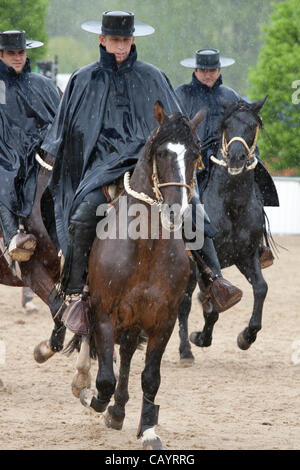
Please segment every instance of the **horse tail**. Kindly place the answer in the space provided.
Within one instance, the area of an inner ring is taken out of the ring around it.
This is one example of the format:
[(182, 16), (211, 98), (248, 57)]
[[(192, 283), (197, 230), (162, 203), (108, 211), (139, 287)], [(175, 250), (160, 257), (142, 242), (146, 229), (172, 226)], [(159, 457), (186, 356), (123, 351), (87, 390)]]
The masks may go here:
[(264, 229), (264, 237), (267, 248), (268, 247), (272, 250), (274, 254), (278, 257), (279, 249), (278, 247), (283, 248), (281, 249), (287, 250), (287, 249), (274, 240), (272, 233), (271, 234), (270, 223), (268, 217), (264, 209), (263, 210), (265, 220)]
[[(82, 341), (82, 336), (78, 334), (75, 334), (66, 346), (63, 351), (63, 353), (69, 356), (75, 351), (80, 352), (81, 345)], [(90, 355), (91, 359), (96, 359), (97, 357), (96, 347), (95, 342), (95, 336), (92, 332), (89, 339), (90, 351)]]
[(76, 334), (75, 333), (73, 337), (66, 346), (63, 351), (63, 353), (69, 356), (70, 355), (75, 351), (80, 351), (80, 348), (82, 339), (81, 335)]
[[(63, 353), (69, 356), (75, 351), (79, 352), (81, 347), (82, 336), (78, 334), (74, 334), (72, 338), (68, 343), (64, 349)], [(90, 355), (91, 359), (96, 359), (97, 357), (96, 343), (95, 340), (94, 330), (93, 327), (89, 339), (90, 351)], [(147, 343), (148, 337), (143, 330), (137, 337), (137, 349), (142, 350), (145, 343)]]
[(139, 350), (143, 350), (144, 348), (145, 343), (147, 343), (148, 339), (148, 337), (144, 331), (141, 331), (137, 339), (137, 349)]

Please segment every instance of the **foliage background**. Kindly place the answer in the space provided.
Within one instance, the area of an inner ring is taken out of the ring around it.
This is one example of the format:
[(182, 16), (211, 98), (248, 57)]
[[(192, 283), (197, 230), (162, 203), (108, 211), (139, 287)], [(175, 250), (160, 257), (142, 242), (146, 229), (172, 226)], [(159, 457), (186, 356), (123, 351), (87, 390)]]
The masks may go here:
[(259, 37), (260, 25), (267, 22), (269, 14), (272, 9), (270, 0), (223, 0), (154, 0), (150, 1), (132, 0), (65, 0), (49, 0), (49, 8), (47, 18), (47, 29), (50, 37), (48, 57), (52, 58), (56, 53), (59, 57), (59, 69), (61, 73), (68, 73), (81, 66), (98, 59), (99, 55), (97, 35), (82, 30), (80, 26), (84, 21), (97, 19), (101, 20), (103, 11), (118, 9), (134, 11), (136, 19), (152, 25), (156, 30), (154, 35), (136, 39), (139, 59), (152, 63), (165, 71), (174, 86), (191, 80), (192, 69), (183, 68), (179, 62), (186, 57), (193, 57), (197, 49), (211, 47), (219, 49), (222, 55), (235, 58), (236, 64), (223, 71), (224, 82), (235, 89), (241, 94), (245, 94), (248, 84), (248, 67), (255, 65), (261, 42)]
[[(88, 20), (101, 19), (103, 11), (117, 9), (134, 11), (137, 20), (150, 24), (155, 28), (155, 35), (136, 39), (139, 58), (157, 66), (165, 72), (174, 86), (191, 80), (192, 70), (181, 66), (180, 61), (185, 58), (194, 56), (196, 49), (211, 47), (219, 49), (222, 55), (235, 58), (236, 64), (222, 70), (224, 84), (233, 88), (241, 95), (258, 100), (268, 94), (268, 99), (262, 111), (266, 131), (259, 134), (259, 144), (262, 158), (273, 172), (284, 171), (300, 175), (300, 137), (297, 131), (300, 115), (299, 103), (292, 101), (292, 94), (298, 91), (292, 88), (292, 83), (300, 79), (300, 0), (273, 1), (269, 0), (193, 0), (154, 0), (149, 1), (129, 0), (0, 0), (0, 30), (25, 29), (27, 38), (43, 41), (46, 46), (27, 53), (33, 62), (38, 59), (52, 60), (58, 56), (58, 73), (69, 73), (99, 58), (98, 37), (81, 29), (81, 24)], [(296, 98), (300, 99), (300, 81), (299, 92)]]
[[(31, 39), (41, 41), (47, 46), (48, 38), (45, 21), (48, 5), (48, 0), (1, 0), (0, 5), (0, 31), (13, 30), (26, 30), (26, 39)], [(31, 50), (28, 50), (28, 55), (33, 62), (44, 57), (47, 52), (47, 47), (42, 47)]]
[(262, 38), (264, 44), (259, 54), (257, 66), (251, 69), (249, 76), (250, 85), (249, 96), (253, 99), (257, 99), (265, 95), (269, 96), (268, 100), (263, 109), (262, 113), (266, 131), (260, 136), (259, 145), (264, 158), (273, 172), (287, 170), (285, 174), (300, 174), (300, 135), (299, 131), (300, 115), (300, 6), (299, 0), (290, 0), (275, 4), (271, 15), (269, 24), (264, 26)]

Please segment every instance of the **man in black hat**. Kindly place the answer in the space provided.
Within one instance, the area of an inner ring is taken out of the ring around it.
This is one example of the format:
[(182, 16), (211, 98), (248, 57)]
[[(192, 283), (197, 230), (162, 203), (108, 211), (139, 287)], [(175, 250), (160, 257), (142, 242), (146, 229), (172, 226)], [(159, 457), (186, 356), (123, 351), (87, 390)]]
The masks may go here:
[[(220, 129), (225, 107), (230, 106), (242, 98), (232, 89), (223, 85), (222, 81), (221, 68), (230, 66), (235, 63), (234, 59), (226, 57), (222, 57), (217, 49), (203, 49), (196, 51), (195, 57), (182, 60), (181, 65), (194, 69), (191, 82), (187, 84), (182, 84), (176, 87), (175, 91), (184, 110), (189, 118), (201, 109), (205, 108), (207, 112), (205, 120), (198, 127), (197, 132), (201, 145), (203, 162), (205, 169), (198, 173), (198, 178), (200, 197), (206, 186), (209, 177), (210, 161), (210, 157), (216, 155), (220, 142)], [(255, 170), (255, 177), (264, 201), (264, 205), (273, 206), (279, 206), (277, 191), (271, 177), (260, 161)], [(266, 267), (273, 263), (273, 256), (271, 250), (262, 243), (260, 249), (260, 254), (261, 262)], [(259, 154), (258, 147), (256, 147), (256, 157)]]
[(52, 81), (41, 75), (31, 72), (30, 65), (26, 50), (42, 46), (42, 42), (26, 40), (25, 31), (5, 31), (0, 33), (0, 113), (1, 117), (0, 134), (0, 176), (1, 180), (0, 197), (0, 224), (5, 246), (8, 247), (8, 253), (12, 259), (19, 261), (28, 261), (34, 252), (37, 242), (34, 235), (26, 233), (26, 219), (31, 213), (35, 195), (38, 170), (38, 164), (35, 159), (36, 153), (40, 151), (40, 147), (48, 127), (52, 121), (59, 103), (59, 95)]
[(153, 111), (155, 102), (160, 99), (167, 114), (181, 111), (176, 95), (166, 76), (154, 66), (137, 60), (137, 53), (134, 41), (136, 36), (145, 36), (155, 32), (151, 26), (135, 21), (133, 12), (109, 11), (103, 13), (102, 21), (90, 21), (83, 24), (82, 29), (99, 35), (100, 45), (100, 61), (89, 65), (73, 73), (66, 89), (57, 115), (43, 145), (43, 149), (56, 157), (55, 163), (49, 187), (54, 200), (57, 235), (65, 260), (61, 281), (61, 291), (70, 297), (71, 302), (77, 300), (82, 291), (86, 281), (89, 252), (96, 233), (96, 226), (99, 219), (96, 215), (97, 206), (108, 202), (102, 188), (124, 175), (126, 171), (133, 170), (150, 134), (157, 126)]

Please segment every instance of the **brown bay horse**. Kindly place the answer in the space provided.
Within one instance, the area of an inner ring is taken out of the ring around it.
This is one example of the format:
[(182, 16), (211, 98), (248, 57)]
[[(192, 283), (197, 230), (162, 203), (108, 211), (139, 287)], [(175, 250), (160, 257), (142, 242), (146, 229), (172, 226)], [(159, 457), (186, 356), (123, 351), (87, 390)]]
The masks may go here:
[[(142, 336), (147, 338), (145, 365), (141, 378), (143, 397), (138, 436), (142, 438), (143, 449), (162, 449), (162, 442), (154, 430), (158, 420), (158, 405), (154, 403), (161, 381), (160, 370), (161, 360), (177, 319), (178, 309), (184, 295), (190, 275), (190, 263), (182, 236), (182, 227), (179, 228), (180, 236), (172, 232), (172, 216), (168, 219), (170, 232), (164, 237), (163, 208), (177, 204), (181, 216), (192, 193), (195, 181), (195, 171), (200, 159), (200, 149), (194, 131), (205, 115), (199, 112), (190, 123), (181, 113), (167, 116), (158, 101), (153, 110), (159, 126), (149, 138), (129, 182), (129, 174), (125, 175), (124, 181), (126, 196), (127, 236), (124, 236), (124, 225), (118, 225), (122, 208), (120, 198), (104, 221), (110, 226), (109, 237), (96, 237), (91, 250), (89, 265), (89, 279), (90, 301), (93, 313), (93, 324), (92, 337), (83, 337), (77, 364), (77, 374), (73, 381), (73, 393), (80, 398), (82, 404), (91, 407), (100, 414), (106, 410), (105, 418), (106, 426), (121, 430), (125, 416), (125, 406), (129, 398), (128, 385), (131, 360)], [(92, 338), (94, 345), (99, 367), (96, 382), (97, 392), (90, 389), (90, 343)], [(148, 226), (147, 235), (134, 238), (130, 233), (130, 228), (136, 221), (133, 216), (136, 204), (139, 212), (138, 225), (141, 230)], [(120, 366), (117, 382), (113, 368), (113, 353), (115, 344), (119, 344)], [(158, 230), (155, 234), (149, 229), (154, 213), (158, 214)], [(113, 393), (115, 403), (108, 407)], [(153, 200), (153, 189), (156, 196)]]
[[(26, 262), (14, 263), (10, 263), (8, 254), (0, 256), (0, 283), (5, 285), (21, 287), (26, 286), (30, 287), (35, 294), (49, 306), (53, 318), (62, 304), (62, 299), (58, 296), (55, 285), (58, 280), (60, 271), (60, 260), (57, 253), (57, 250), (45, 226), (41, 211), (41, 201), (50, 176), (52, 159), (51, 155), (44, 155), (45, 161), (41, 161), (42, 165), (39, 170), (36, 193), (32, 211), (30, 216), (26, 222), (25, 230), (35, 235), (38, 241), (36, 249), (30, 260)], [(56, 352), (62, 350), (66, 330), (64, 324), (57, 317), (54, 321), (54, 328), (51, 336), (49, 340), (42, 341), (34, 350), (34, 356), (37, 362), (42, 363), (52, 356)]]

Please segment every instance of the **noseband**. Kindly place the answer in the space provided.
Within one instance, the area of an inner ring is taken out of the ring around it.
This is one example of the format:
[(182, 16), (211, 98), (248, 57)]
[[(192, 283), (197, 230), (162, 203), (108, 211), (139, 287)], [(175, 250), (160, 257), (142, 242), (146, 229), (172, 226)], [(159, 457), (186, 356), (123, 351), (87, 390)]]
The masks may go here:
[(246, 142), (243, 138), (238, 136), (234, 137), (227, 143), (225, 133), (223, 130), (222, 138), (222, 142), (221, 153), (224, 160), (220, 160), (213, 156), (210, 157), (211, 161), (221, 166), (227, 167), (228, 163), (227, 159), (230, 145), (235, 141), (241, 142), (244, 146), (247, 152), (247, 163), (254, 157), (254, 161), (250, 164), (246, 166), (246, 170), (251, 170), (255, 168), (257, 164), (257, 159), (255, 155), (255, 151), (257, 143), (258, 136), (259, 126), (257, 126), (253, 143), (250, 149)]

